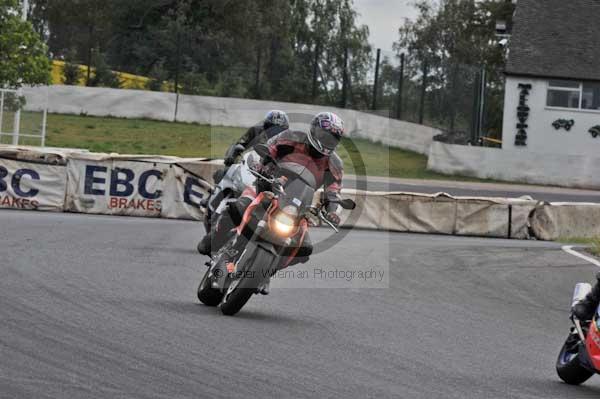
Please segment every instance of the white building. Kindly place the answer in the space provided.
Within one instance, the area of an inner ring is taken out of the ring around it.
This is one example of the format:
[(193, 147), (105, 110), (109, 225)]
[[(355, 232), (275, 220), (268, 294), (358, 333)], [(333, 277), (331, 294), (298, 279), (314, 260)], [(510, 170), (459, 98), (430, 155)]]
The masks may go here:
[(505, 98), (503, 133), (503, 148), (529, 152), (556, 154), (589, 155), (597, 156), (600, 152), (600, 2), (593, 0), (520, 0), (517, 4), (506, 72), (507, 76)]
[(434, 141), (430, 147), (428, 168), (434, 171), (510, 181), (600, 189), (600, 0), (518, 0), (513, 21), (513, 30), (509, 46), (503, 125), (502, 149), (453, 145)]

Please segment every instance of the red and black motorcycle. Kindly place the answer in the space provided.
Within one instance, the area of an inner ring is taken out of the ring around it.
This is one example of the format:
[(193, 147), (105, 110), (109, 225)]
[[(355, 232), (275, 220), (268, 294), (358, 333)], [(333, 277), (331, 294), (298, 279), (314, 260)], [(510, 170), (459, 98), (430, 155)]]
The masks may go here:
[(224, 315), (233, 315), (240, 311), (252, 295), (260, 292), (273, 274), (289, 265), (298, 252), (306, 236), (309, 224), (316, 225), (322, 222), (339, 231), (325, 216), (325, 207), (335, 202), (345, 209), (355, 209), (355, 202), (349, 199), (324, 202), (316, 207), (311, 206), (316, 190), (314, 176), (303, 166), (287, 162), (285, 165), (279, 165), (269, 157), (268, 147), (259, 145), (255, 149), (262, 158), (268, 158), (271, 163), (276, 165), (274, 176), (265, 176), (262, 168), (250, 167), (251, 173), (256, 176), (258, 186), (270, 188), (260, 192), (245, 211), (240, 225), (235, 229), (235, 233), (211, 258), (206, 272), (199, 285), (197, 293), (199, 301), (209, 306), (219, 306)]
[[(556, 369), (559, 376), (565, 383), (573, 385), (579, 385), (586, 381), (595, 374), (600, 372), (600, 307), (592, 320), (583, 321), (578, 319), (573, 315), (571, 317), (573, 324), (569, 335), (559, 354), (556, 364)], [(575, 288), (573, 296), (572, 307), (581, 300), (592, 290), (592, 285), (585, 283), (578, 283)]]

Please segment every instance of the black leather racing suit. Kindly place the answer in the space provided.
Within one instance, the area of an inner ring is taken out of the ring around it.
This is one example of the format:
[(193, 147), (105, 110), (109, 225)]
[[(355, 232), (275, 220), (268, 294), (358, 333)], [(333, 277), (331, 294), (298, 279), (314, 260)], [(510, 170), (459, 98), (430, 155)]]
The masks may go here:
[(226, 164), (231, 165), (236, 157), (242, 152), (251, 148), (259, 144), (265, 143), (273, 137), (287, 129), (280, 126), (271, 126), (264, 124), (266, 125), (258, 125), (250, 127), (240, 138), (237, 142), (230, 146), (225, 155)]

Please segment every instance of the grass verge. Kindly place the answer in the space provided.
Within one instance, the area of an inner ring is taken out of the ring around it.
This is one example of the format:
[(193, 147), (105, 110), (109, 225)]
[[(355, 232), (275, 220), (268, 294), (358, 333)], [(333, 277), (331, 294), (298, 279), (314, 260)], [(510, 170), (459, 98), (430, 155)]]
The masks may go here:
[[(219, 127), (195, 124), (165, 122), (141, 119), (129, 119), (72, 115), (48, 114), (46, 146), (88, 149), (94, 152), (113, 152), (125, 154), (154, 154), (193, 157), (221, 158), (230, 144), (236, 141), (246, 129), (230, 127)], [(420, 179), (479, 181), (483, 180), (467, 177), (446, 175), (426, 170), (427, 157), (418, 153), (390, 147), (360, 139), (345, 139), (339, 149), (339, 153), (345, 164), (345, 172), (349, 174), (360, 174), (364, 171), (368, 175)], [(21, 122), (21, 132), (39, 134), (42, 119), (41, 114), (28, 112), (23, 114)], [(20, 145), (39, 145), (39, 139), (22, 138)], [(10, 115), (5, 114), (4, 132), (13, 130), (6, 123), (11, 120)], [(10, 137), (0, 137), (0, 143), (10, 143)]]

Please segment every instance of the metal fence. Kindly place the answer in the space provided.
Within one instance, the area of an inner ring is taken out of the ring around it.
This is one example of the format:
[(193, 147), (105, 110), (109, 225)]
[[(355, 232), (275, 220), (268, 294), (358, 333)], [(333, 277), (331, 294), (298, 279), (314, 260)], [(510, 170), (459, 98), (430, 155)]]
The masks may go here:
[[(334, 76), (326, 72), (326, 65), (315, 63), (311, 76), (297, 77), (293, 84), (272, 76), (260, 75), (255, 67), (236, 67), (225, 71), (223, 80), (211, 81), (203, 74), (188, 70), (183, 66), (177, 72), (177, 84), (170, 82), (156, 82), (149, 78), (142, 89), (173, 92), (194, 95), (249, 98), (340, 107), (369, 112), (384, 116), (434, 127), (446, 132), (440, 140), (460, 144), (500, 146), (502, 135), (503, 94), (503, 72), (475, 65), (450, 64), (435, 68), (419, 62), (410, 54), (400, 54), (377, 50), (373, 55), (372, 64), (365, 70), (354, 70), (352, 54), (346, 54), (343, 68), (336, 70)], [(130, 88), (119, 74), (123, 87)], [(177, 119), (177, 105), (173, 120)]]
[(25, 145), (36, 145), (45, 146), (47, 125), (48, 91), (46, 87), (45, 94), (45, 106), (43, 112), (25, 112), (22, 109), (25, 104), (25, 100), (20, 90), (4, 89), (0, 89), (0, 144)]
[[(457, 144), (500, 146), (502, 136), (503, 92), (503, 72), (476, 65), (450, 64), (443, 67), (432, 68), (425, 64), (417, 62), (410, 54), (399, 54), (377, 50), (373, 55), (372, 66), (366, 71), (356, 71), (352, 69), (352, 54), (348, 55), (344, 70), (333, 80), (323, 76), (318, 65), (314, 66), (316, 73), (305, 82), (304, 91), (300, 88), (296, 97), (287, 98), (267, 89), (267, 85), (276, 86), (282, 83), (272, 79), (268, 81), (264, 78), (255, 87), (250, 83), (257, 73), (253, 68), (229, 71), (229, 81), (217, 87), (209, 87), (204, 79), (194, 80), (193, 76), (183, 71), (177, 89), (186, 94), (209, 95), (254, 98), (264, 100), (288, 101), (346, 108), (374, 113), (391, 118), (404, 120), (437, 128), (447, 133), (439, 139)], [(247, 90), (240, 90), (245, 81)], [(172, 90), (177, 86), (171, 85)]]
[(446, 135), (439, 139), (457, 144), (466, 144), (490, 146), (500, 146), (502, 135), (502, 122), (504, 93), (504, 78), (501, 71), (479, 66), (459, 64), (450, 64), (442, 68), (430, 68), (427, 64), (417, 62), (406, 54), (381, 53), (376, 59), (375, 76), (370, 81), (371, 111), (394, 118), (435, 127), (444, 131)]

